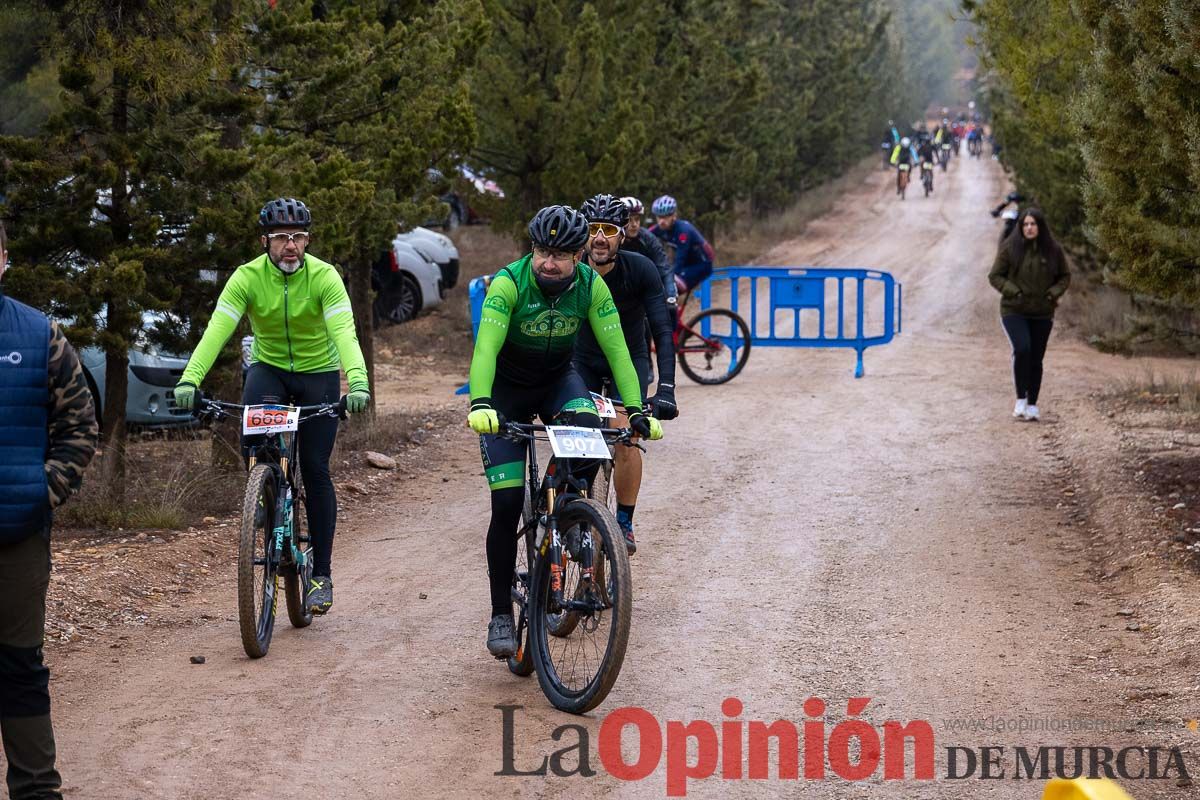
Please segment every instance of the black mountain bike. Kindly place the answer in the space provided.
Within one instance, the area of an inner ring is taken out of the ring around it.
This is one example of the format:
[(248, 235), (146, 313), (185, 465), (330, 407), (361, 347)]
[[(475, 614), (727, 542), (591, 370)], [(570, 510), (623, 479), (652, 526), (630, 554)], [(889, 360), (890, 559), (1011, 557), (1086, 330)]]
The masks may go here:
[[(629, 637), (632, 603), (632, 585), (627, 549), (614, 515), (602, 502), (588, 498), (586, 482), (576, 476), (581, 458), (551, 457), (544, 477), (540, 475), (534, 442), (547, 440), (563, 427), (505, 422), (500, 434), (529, 442), (527, 497), (520, 530), (517, 563), (511, 592), (516, 623), (517, 653), (506, 660), (511, 672), (524, 677), (536, 672), (543, 692), (557, 709), (580, 715), (600, 705), (614, 685), (622, 665)], [(629, 429), (599, 429), (604, 453), (600, 458), (609, 459), (608, 445), (633, 445)]]
[(277, 405), (246, 406), (197, 397), (195, 414), (212, 420), (231, 416), (243, 421), (243, 432), (255, 433), (255, 427), (266, 434), (263, 443), (250, 449), (248, 464), (249, 471), (243, 503), (238, 560), (238, 603), (241, 638), (246, 654), (255, 659), (267, 654), (272, 637), (277, 603), (278, 579), (282, 574), (289, 620), (295, 628), (307, 627), (314, 617), (307, 604), (313, 568), (309, 536), (303, 530), (305, 495), (298, 463), (296, 428), (305, 421), (322, 415), (345, 419), (345, 396), (339, 402), (297, 407)]

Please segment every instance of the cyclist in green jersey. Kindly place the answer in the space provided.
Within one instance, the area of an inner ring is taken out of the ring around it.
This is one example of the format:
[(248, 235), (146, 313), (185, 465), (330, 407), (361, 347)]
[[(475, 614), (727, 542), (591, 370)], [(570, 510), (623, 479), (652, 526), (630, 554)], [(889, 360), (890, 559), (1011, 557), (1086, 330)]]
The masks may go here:
[(485, 297), (469, 375), (471, 406), (467, 422), (481, 437), (481, 453), (491, 493), (491, 515), (486, 544), (492, 611), (487, 640), (488, 651), (500, 659), (516, 653), (510, 593), (518, 545), (516, 533), (524, 501), (524, 476), (527, 442), (500, 437), (500, 419), (528, 423), (536, 415), (546, 422), (562, 422), (589, 427), (601, 427), (601, 422), (586, 386), (572, 364), (573, 343), (582, 325), (589, 325), (609, 365), (628, 412), (630, 427), (649, 440), (663, 437), (660, 422), (645, 413), (640, 382), (629, 355), (616, 307), (605, 283), (589, 266), (579, 263), (588, 237), (588, 222), (580, 211), (557, 205), (541, 209), (527, 226), (533, 252), (502, 268), (493, 278)]
[[(251, 366), (246, 374), (243, 396), (244, 404), (283, 403), (302, 405), (337, 402), (340, 394), (339, 367), (344, 367), (349, 385), (347, 408), (352, 414), (365, 411), (371, 401), (365, 363), (355, 332), (353, 313), (344, 283), (334, 266), (305, 253), (310, 237), (311, 215), (304, 203), (289, 197), (268, 202), (259, 214), (263, 255), (237, 268), (220, 295), (213, 315), (174, 392), (177, 407), (193, 409), (198, 388), (243, 315), (248, 315), (254, 335)], [(331, 556), (337, 510), (336, 497), (329, 469), (329, 459), (337, 433), (337, 419), (326, 417), (308, 421), (297, 434), (301, 473), (306, 489), (306, 510), (314, 561), (308, 605), (314, 613), (325, 614), (332, 606)], [(254, 436), (243, 439), (244, 449), (256, 444)]]

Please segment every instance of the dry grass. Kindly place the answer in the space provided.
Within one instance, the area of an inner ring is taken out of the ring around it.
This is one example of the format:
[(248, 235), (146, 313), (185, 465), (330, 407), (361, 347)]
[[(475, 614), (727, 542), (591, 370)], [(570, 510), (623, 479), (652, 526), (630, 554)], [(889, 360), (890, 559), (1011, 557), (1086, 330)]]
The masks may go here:
[(1118, 381), (1110, 387), (1109, 395), (1131, 402), (1159, 406), (1172, 406), (1185, 413), (1194, 414), (1200, 413), (1200, 382), (1195, 371), (1185, 373), (1159, 374), (1148, 368), (1142, 375)]
[(238, 498), (237, 489), (245, 478), (240, 473), (223, 475), (212, 471), (201, 457), (209, 452), (209, 439), (198, 437), (191, 441), (174, 441), (167, 447), (157, 446), (155, 442), (131, 441), (126, 445), (127, 475), (124, 497), (118, 497), (104, 477), (102, 455), (88, 469), (81, 491), (56, 512), (55, 525), (68, 528), (113, 529), (180, 529), (206, 514), (227, 512), (235, 506)]

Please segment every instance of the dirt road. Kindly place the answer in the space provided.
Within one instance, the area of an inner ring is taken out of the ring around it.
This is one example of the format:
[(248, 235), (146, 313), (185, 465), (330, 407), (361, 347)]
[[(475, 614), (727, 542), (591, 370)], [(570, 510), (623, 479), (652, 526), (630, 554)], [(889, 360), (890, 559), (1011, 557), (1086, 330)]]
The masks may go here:
[[(421, 449), (421, 470), (412, 481), (398, 481), (382, 509), (342, 520), (335, 552), (336, 608), (304, 632), (279, 627), (268, 658), (250, 662), (239, 649), (232, 570), (225, 568), (183, 610), (192, 623), (162, 625), (50, 656), (60, 761), (71, 798), (124, 798), (665, 796), (666, 757), (644, 781), (622, 782), (602, 769), (596, 739), (606, 712), (641, 705), (659, 720), (723, 722), (722, 700), (735, 696), (746, 706), (740, 720), (805, 722), (804, 700), (825, 700), (828, 732), (844, 718), (848, 697), (872, 698), (862, 717), (879, 730), (885, 720), (928, 720), (937, 737), (936, 780), (840, 780), (692, 780), (688, 797), (1040, 797), (1040, 782), (1012, 779), (1017, 745), (1181, 746), (1188, 770), (1200, 769), (1200, 736), (1183, 725), (1198, 712), (1195, 661), (1171, 662), (1155, 624), (1196, 632), (1194, 577), (1182, 574), (1176, 596), (1142, 632), (1128, 631), (1121, 586), (1097, 577), (1088, 536), (1119, 533), (1089, 475), (1103, 468), (1103, 435), (1089, 413), (1088, 394), (1138, 367), (1075, 344), (1059, 330), (1051, 341), (1041, 425), (1012, 422), (1009, 362), (995, 295), (985, 280), (998, 232), (986, 209), (1007, 190), (994, 163), (957, 160), (931, 199), (894, 200), (887, 173), (873, 174), (797, 241), (780, 243), (766, 258), (769, 263), (875, 267), (904, 281), (905, 330), (893, 344), (867, 353), (867, 377), (855, 381), (849, 353), (756, 349), (745, 372), (724, 388), (680, 384), (681, 417), (650, 453), (638, 520), (633, 631), (623, 673), (606, 703), (586, 719), (551, 710), (533, 679), (517, 679), (484, 652), (487, 600), (483, 541), (488, 501), (473, 436), (456, 426)], [(572, 729), (551, 740), (559, 725), (582, 725), (595, 777), (498, 777), (504, 762), (500, 704), (516, 705), (514, 767), (527, 771), (581, 735)], [(1004, 780), (947, 780), (946, 747), (1005, 746)], [(989, 719), (1104, 720), (1114, 731), (1026, 731), (947, 729)], [(1192, 796), (1172, 778), (1126, 783), (1137, 799)], [(627, 733), (626, 758), (638, 757)]]

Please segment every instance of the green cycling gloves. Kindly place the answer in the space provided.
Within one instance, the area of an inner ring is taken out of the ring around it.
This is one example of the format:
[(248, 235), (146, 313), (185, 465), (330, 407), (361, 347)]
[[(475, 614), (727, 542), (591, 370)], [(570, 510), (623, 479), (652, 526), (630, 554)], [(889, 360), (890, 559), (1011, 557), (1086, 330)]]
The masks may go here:
[(351, 413), (356, 414), (366, 411), (370, 403), (370, 395), (368, 391), (364, 389), (352, 389), (347, 396), (346, 405), (347, 410)]
[(481, 398), (473, 402), (468, 418), (468, 424), (476, 434), (496, 434), (500, 432), (500, 424), (498, 412), (490, 406), (490, 398)]
[(195, 405), (197, 392), (197, 387), (189, 383), (180, 383), (176, 385), (173, 393), (176, 407), (180, 409), (190, 411), (194, 409)]

